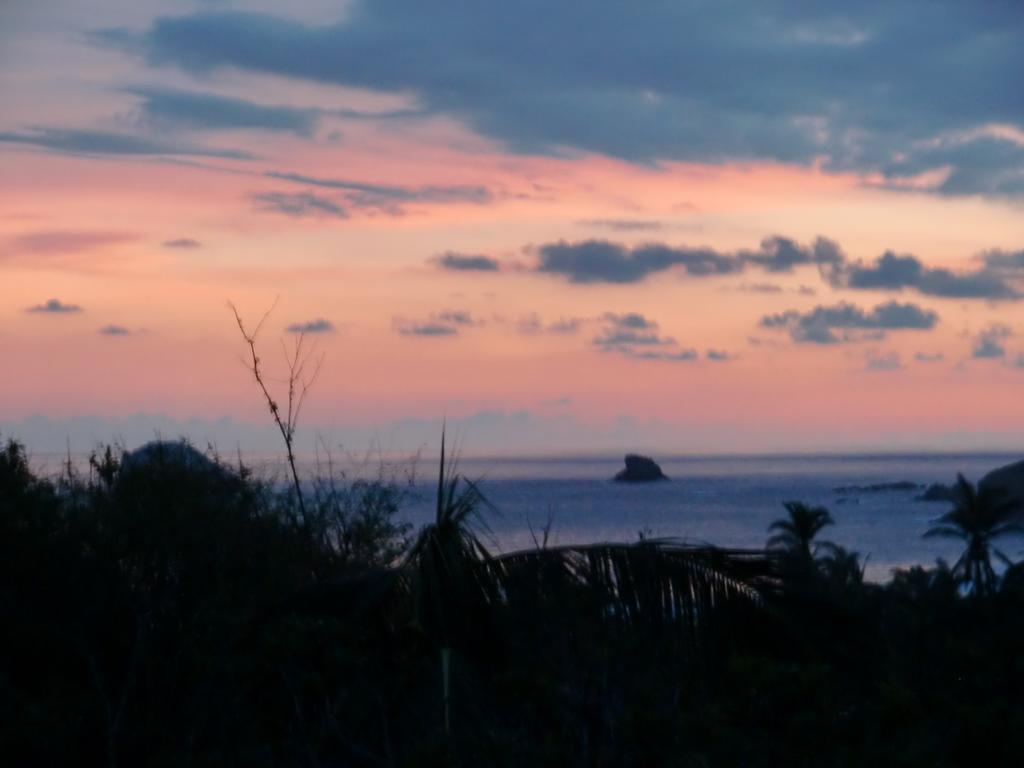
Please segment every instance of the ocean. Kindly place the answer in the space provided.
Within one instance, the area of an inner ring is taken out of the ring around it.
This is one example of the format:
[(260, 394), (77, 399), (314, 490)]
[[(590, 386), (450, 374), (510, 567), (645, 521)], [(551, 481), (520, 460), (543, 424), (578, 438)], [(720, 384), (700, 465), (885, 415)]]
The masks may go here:
[[(486, 514), (490, 546), (502, 552), (534, 546), (548, 524), (550, 545), (637, 541), (639, 534), (730, 547), (764, 547), (770, 522), (786, 515), (783, 502), (796, 500), (828, 508), (835, 522), (818, 536), (858, 552), (866, 561), (866, 577), (874, 581), (888, 581), (894, 568), (916, 564), (933, 565), (938, 557), (953, 563), (962, 549), (957, 541), (921, 538), (932, 520), (949, 508), (948, 503), (917, 501), (920, 490), (860, 491), (849, 487), (904, 482), (926, 485), (934, 482), (953, 483), (958, 472), (975, 482), (992, 469), (1021, 459), (1020, 454), (904, 455), (702, 457), (698, 456), (655, 457), (670, 480), (646, 484), (611, 483), (610, 479), (623, 465), (622, 458), (477, 458), (460, 460), (459, 471), (478, 483), (495, 510)], [(430, 521), (433, 511), (435, 467), (420, 461), (416, 497), (406, 506), (405, 518), (416, 527)], [(1024, 538), (1004, 539), (1001, 549), (1014, 561), (1024, 555)]]

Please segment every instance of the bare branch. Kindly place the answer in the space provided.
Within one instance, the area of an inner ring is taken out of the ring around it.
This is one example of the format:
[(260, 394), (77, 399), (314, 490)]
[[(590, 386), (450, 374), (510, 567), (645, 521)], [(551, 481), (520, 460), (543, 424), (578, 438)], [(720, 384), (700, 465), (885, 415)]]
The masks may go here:
[(281, 343), (288, 375), (281, 383), (286, 384), (287, 396), (284, 411), (267, 386), (267, 379), (256, 347), (257, 337), (278, 302), (279, 296), (265, 313), (251, 333), (247, 330), (238, 310), (232, 302), (227, 303), (232, 311), (241, 334), (249, 350), (249, 359), (245, 363), (262, 393), (274, 422), (282, 436), (286, 448), (287, 458), (301, 515), (306, 520), (306, 509), (294, 453), (293, 441), (302, 407), (306, 396), (319, 374), (325, 357), (321, 354), (316, 360), (316, 366), (311, 376), (305, 376), (306, 367), (314, 350), (305, 351), (305, 333), (300, 333), (291, 353), (282, 338)]

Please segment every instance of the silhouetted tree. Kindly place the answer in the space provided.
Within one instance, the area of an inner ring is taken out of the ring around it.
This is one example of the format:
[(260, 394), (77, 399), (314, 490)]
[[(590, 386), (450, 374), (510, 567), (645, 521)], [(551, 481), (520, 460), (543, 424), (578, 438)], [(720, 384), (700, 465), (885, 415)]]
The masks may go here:
[(813, 571), (814, 562), (811, 544), (815, 537), (825, 526), (833, 523), (830, 513), (823, 507), (813, 507), (799, 501), (790, 501), (783, 504), (788, 513), (788, 518), (781, 518), (771, 523), (768, 528), (769, 532), (776, 531), (769, 538), (767, 544), (769, 549), (780, 550), (788, 556), (793, 566), (804, 571)]
[(1015, 502), (1000, 491), (984, 486), (978, 488), (959, 474), (954, 489), (956, 499), (954, 508), (937, 519), (924, 536), (954, 538), (966, 542), (966, 548), (954, 565), (952, 572), (958, 583), (966, 587), (971, 595), (988, 595), (995, 591), (998, 579), (991, 561), (994, 554), (1006, 567), (1011, 565), (1009, 558), (992, 544), (995, 540), (1008, 534), (1024, 530), (1013, 518), (1017, 510)]
[(445, 436), (442, 432), (435, 513), (435, 520), (421, 529), (408, 553), (405, 566), (411, 570), (417, 619), (425, 631), (440, 647), (443, 688), (443, 712), (446, 733), (450, 728), (450, 665), (453, 646), (466, 648), (471, 639), (479, 640), (485, 635), (489, 609), (499, 601), (498, 585), (493, 576), (492, 558), (476, 532), (487, 528), (481, 511), (490, 505), (476, 484), (457, 473), (455, 459), (446, 462)]
[(840, 590), (855, 589), (863, 584), (866, 562), (861, 562), (859, 553), (830, 542), (824, 542), (817, 548), (824, 552), (815, 559), (821, 573), (832, 586)]

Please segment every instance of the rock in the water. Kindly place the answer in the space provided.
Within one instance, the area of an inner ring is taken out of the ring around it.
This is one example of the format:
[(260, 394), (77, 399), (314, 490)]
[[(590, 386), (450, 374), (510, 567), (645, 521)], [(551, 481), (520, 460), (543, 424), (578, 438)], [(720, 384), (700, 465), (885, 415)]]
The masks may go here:
[(841, 486), (833, 489), (835, 493), (849, 494), (854, 493), (869, 493), (918, 490), (922, 487), (920, 484), (909, 481), (898, 481), (900, 482), (881, 483), (866, 485)]
[(937, 483), (933, 483), (921, 494), (915, 497), (915, 500), (933, 502), (954, 502), (956, 498), (954, 487)]
[(624, 459), (626, 467), (614, 476), (614, 482), (645, 482), (668, 479), (658, 464), (649, 457), (632, 454), (627, 454)]

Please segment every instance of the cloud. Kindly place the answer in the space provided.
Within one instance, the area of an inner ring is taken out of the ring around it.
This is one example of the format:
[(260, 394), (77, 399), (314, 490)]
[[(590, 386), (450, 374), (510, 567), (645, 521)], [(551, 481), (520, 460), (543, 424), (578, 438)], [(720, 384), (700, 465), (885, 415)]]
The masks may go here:
[[(122, 29), (99, 31), (95, 40), (140, 54), (152, 66), (173, 66), (196, 75), (232, 69), (409, 96), (431, 114), (446, 115), (518, 152), (538, 154), (596, 153), (645, 164), (665, 160), (712, 163), (759, 160), (876, 174), (895, 187), (905, 177), (944, 168), (944, 180), (926, 190), (941, 194), (1021, 195), (1024, 191), (1024, 162), (1017, 143), (981, 127), (1024, 124), (1018, 74), (1024, 69), (1024, 52), (1019, 44), (1019, 7), (1014, 3), (968, 3), (940, 0), (929, 5), (928, 24), (922, 24), (917, 4), (856, 3), (835, 10), (812, 4), (678, 2), (639, 4), (616, 0), (582, 10), (575, 4), (439, 1), (427, 8), (414, 0), (360, 3), (339, 22), (312, 24), (272, 15), (230, 10), (161, 17), (140, 33)], [(400, 47), (401, 56), (380, 55)]]
[(675, 340), (669, 337), (663, 337), (657, 332), (658, 324), (638, 313), (617, 314), (608, 312), (602, 316), (602, 320), (605, 324), (599, 335), (593, 339), (593, 344), (606, 349), (618, 349), (623, 347), (675, 345)]
[(342, 206), (328, 198), (308, 192), (291, 193), (276, 191), (254, 193), (250, 196), (257, 204), (260, 209), (283, 214), (296, 218), (315, 217), (329, 217), (341, 219), (345, 219), (349, 217), (348, 211)]
[(655, 231), (662, 230), (665, 226), (663, 222), (656, 220), (634, 219), (587, 219), (576, 222), (579, 226), (609, 229), (609, 230), (626, 232), (639, 231)]
[(918, 362), (927, 363), (942, 362), (945, 358), (944, 354), (940, 352), (936, 353), (932, 353), (916, 352), (913, 358)]
[(436, 319), (448, 324), (463, 326), (472, 326), (481, 325), (482, 321), (474, 319), (469, 311), (459, 310), (445, 310), (436, 314)]
[(171, 249), (183, 249), (187, 250), (200, 248), (202, 244), (198, 240), (190, 238), (178, 238), (176, 239), (168, 240), (163, 242), (163, 247)]
[(880, 352), (873, 350), (868, 352), (865, 365), (866, 369), (870, 371), (892, 371), (901, 369), (903, 366), (899, 354), (893, 351), (885, 352)]
[(712, 349), (708, 349), (705, 353), (705, 358), (710, 361), (722, 362), (732, 360), (732, 355), (725, 351)]
[(699, 353), (694, 349), (681, 349), (674, 351), (659, 351), (647, 349), (638, 350), (630, 347), (618, 348), (619, 352), (634, 359), (684, 362), (695, 361), (699, 359)]
[(38, 127), (26, 132), (0, 132), (0, 143), (22, 144), (65, 153), (91, 155), (160, 156), (193, 156), (240, 160), (254, 160), (253, 154), (240, 150), (218, 149), (192, 144), (134, 135), (101, 131)]
[(84, 310), (78, 305), (63, 302), (56, 298), (52, 298), (43, 303), (28, 308), (24, 311), (31, 313), (54, 314), (61, 314), (78, 313)]
[(562, 241), (543, 245), (537, 249), (538, 259), (536, 272), (564, 276), (572, 283), (633, 283), (641, 281), (653, 273), (664, 271), (674, 267), (682, 267), (688, 274), (699, 276), (729, 274), (742, 268), (734, 259), (707, 248), (675, 248), (660, 244), (650, 244), (631, 248), (605, 240), (588, 240), (575, 243)]
[(620, 314), (608, 312), (603, 315), (602, 319), (609, 323), (611, 326), (633, 330), (652, 330), (657, 328), (657, 324), (639, 313), (628, 313)]
[(972, 348), (972, 357), (976, 359), (989, 359), (1002, 358), (1006, 356), (1005, 341), (1013, 335), (1012, 329), (1008, 326), (1003, 324), (993, 324), (981, 332), (975, 337)]
[[(986, 251), (974, 257), (977, 268), (960, 272), (927, 266), (917, 257), (888, 250), (872, 262), (850, 261), (836, 241), (820, 236), (805, 245), (779, 234), (763, 238), (757, 248), (726, 251), (705, 247), (649, 242), (633, 246), (608, 240), (558, 241), (525, 248), (537, 256), (531, 270), (537, 274), (557, 276), (576, 284), (629, 284), (642, 282), (651, 276), (672, 271), (693, 279), (739, 274), (754, 269), (773, 275), (793, 272), (800, 267), (815, 267), (824, 281), (835, 290), (914, 291), (926, 296), (993, 301), (1016, 301), (1024, 298), (1016, 283), (1024, 280), (1024, 251)], [(500, 269), (500, 263), (486, 256), (465, 256), (453, 253), (437, 257), (437, 261), (452, 269)], [(735, 286), (735, 290), (762, 293), (782, 293), (787, 289), (770, 282), (746, 282)], [(802, 295), (815, 296), (815, 288), (803, 284), (794, 290)]]
[(399, 318), (393, 319), (393, 326), (398, 334), (408, 336), (425, 336), (430, 337), (459, 335), (460, 328), (466, 328), (480, 326), (483, 322), (473, 317), (471, 313), (463, 310), (445, 310), (433, 314), (426, 320), (410, 320)]
[(737, 286), (736, 290), (755, 293), (770, 294), (778, 294), (784, 291), (783, 287), (776, 284), (766, 283), (755, 283), (753, 284), (744, 284)]
[(1010, 252), (996, 249), (982, 253), (981, 258), (987, 267), (991, 270), (998, 272), (1018, 273), (1024, 269), (1024, 250), (1014, 251)]
[(546, 331), (550, 333), (563, 334), (570, 334), (578, 331), (583, 321), (579, 318), (561, 318), (546, 325)]
[(659, 324), (639, 313), (619, 313), (607, 312), (600, 318), (603, 326), (598, 335), (592, 339), (592, 344), (604, 351), (612, 351), (631, 358), (642, 360), (683, 361), (692, 361), (700, 358), (696, 350), (680, 348), (675, 339), (659, 334)]
[(913, 304), (901, 304), (894, 301), (878, 305), (869, 312), (845, 302), (830, 306), (819, 305), (809, 312), (802, 313), (796, 310), (764, 316), (759, 323), (763, 328), (788, 330), (792, 340), (798, 343), (831, 344), (882, 337), (887, 330), (930, 330), (938, 323), (938, 316), (935, 312), (923, 309)]
[(454, 326), (438, 322), (427, 321), (421, 322), (398, 321), (395, 326), (397, 331), (400, 335), (411, 336), (424, 336), (429, 337), (452, 336), (458, 334), (458, 329)]
[(834, 242), (819, 236), (810, 246), (802, 246), (791, 239), (779, 236), (771, 236), (762, 240), (759, 249), (724, 253), (707, 247), (673, 246), (661, 243), (649, 243), (631, 247), (605, 240), (589, 240), (573, 243), (562, 241), (542, 245), (536, 249), (538, 257), (536, 272), (564, 276), (572, 283), (633, 283), (642, 281), (650, 275), (676, 268), (691, 277), (706, 277), (740, 273), (751, 264), (772, 273), (791, 272), (796, 266), (815, 265), (832, 267), (843, 262), (842, 252)]
[(845, 258), (837, 243), (826, 238), (817, 237), (810, 246), (803, 247), (790, 238), (774, 235), (762, 240), (759, 251), (741, 253), (740, 258), (775, 273), (792, 271), (794, 267), (806, 265), (833, 266), (844, 263)]
[(269, 171), (264, 174), (268, 178), (310, 186), (335, 190), (341, 193), (348, 205), (354, 208), (373, 209), (391, 215), (401, 215), (404, 211), (404, 206), (411, 203), (448, 204), (468, 203), (482, 205), (493, 201), (494, 196), (486, 187), (475, 185), (456, 185), (452, 186), (432, 185), (413, 187), (373, 184), (350, 180), (315, 177), (301, 174)]
[(520, 333), (526, 335), (534, 335), (543, 333), (561, 335), (575, 334), (581, 327), (583, 320), (579, 318), (563, 318), (550, 322), (543, 321), (537, 313), (530, 313), (519, 318), (516, 322), (516, 330)]
[(151, 87), (132, 87), (125, 90), (141, 99), (140, 108), (145, 119), (154, 123), (201, 130), (224, 130), (253, 129), (294, 134), (301, 137), (311, 137), (323, 112), (319, 110), (257, 104), (246, 100), (193, 91)]
[(500, 263), (495, 259), (484, 255), (477, 255), (463, 254), (449, 251), (434, 258), (433, 261), (439, 268), (456, 271), (475, 271), (492, 272), (499, 271), (501, 267)]
[(927, 191), (947, 196), (978, 195), (1013, 198), (1024, 196), (1024, 144), (1016, 138), (988, 134), (984, 131), (974, 130), (968, 136), (956, 135), (938, 137), (913, 153), (903, 155), (901, 160), (884, 165), (882, 169), (885, 179), (882, 186), (898, 189), (905, 188), (909, 179), (912, 189), (914, 179), (931, 177), (931, 183), (925, 183)]
[(330, 321), (323, 318), (317, 318), (309, 321), (293, 323), (287, 326), (286, 332), (296, 334), (315, 334), (332, 333), (336, 330), (334, 325)]
[(946, 269), (927, 268), (916, 256), (896, 254), (892, 251), (887, 251), (870, 265), (859, 262), (838, 268), (832, 273), (831, 280), (835, 286), (854, 289), (898, 291), (909, 287), (925, 295), (949, 298), (1003, 300), (1016, 300), (1022, 298), (1022, 294), (1006, 282), (1004, 278), (990, 269), (982, 269), (971, 272), (955, 273)]
[(113, 324), (103, 326), (99, 329), (98, 334), (117, 337), (131, 335), (132, 331), (124, 326)]

